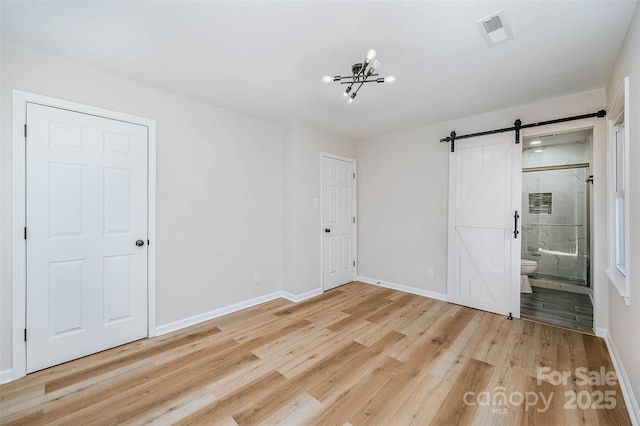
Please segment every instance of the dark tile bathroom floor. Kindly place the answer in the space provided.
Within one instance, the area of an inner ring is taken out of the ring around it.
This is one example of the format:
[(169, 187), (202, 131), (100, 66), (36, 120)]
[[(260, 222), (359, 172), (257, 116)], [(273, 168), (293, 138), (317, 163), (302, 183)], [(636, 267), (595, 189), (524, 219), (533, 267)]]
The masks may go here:
[(593, 332), (593, 307), (589, 295), (568, 292), (552, 289), (533, 287), (533, 293), (529, 294), (521, 294), (521, 317), (527, 319), (539, 321), (570, 328), (584, 331)]

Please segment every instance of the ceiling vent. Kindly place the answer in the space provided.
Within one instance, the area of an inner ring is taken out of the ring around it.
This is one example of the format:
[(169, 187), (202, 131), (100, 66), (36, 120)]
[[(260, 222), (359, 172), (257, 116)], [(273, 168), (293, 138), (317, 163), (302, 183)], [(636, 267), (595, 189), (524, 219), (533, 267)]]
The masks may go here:
[(513, 37), (511, 29), (507, 21), (503, 10), (501, 10), (477, 21), (476, 24), (484, 39), (488, 46), (491, 47), (495, 45), (512, 39)]

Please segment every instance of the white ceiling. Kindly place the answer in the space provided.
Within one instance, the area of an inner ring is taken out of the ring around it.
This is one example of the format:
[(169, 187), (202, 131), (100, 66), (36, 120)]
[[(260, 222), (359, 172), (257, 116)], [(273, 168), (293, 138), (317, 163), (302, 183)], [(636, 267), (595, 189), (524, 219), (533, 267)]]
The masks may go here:
[[(45, 2), (1, 1), (2, 41), (65, 59), (230, 110), (273, 121), (301, 120), (357, 139), (605, 86), (637, 1), (411, 1), (290, 1), (197, 1), (123, 1)], [(373, 84), (363, 87), (352, 106), (342, 100), (343, 85), (320, 83), (321, 75), (348, 75), (352, 64), (363, 60), (369, 48), (377, 49), (381, 76), (393, 74), (399, 80), (394, 84)], [(491, 48), (487, 47), (474, 22), (503, 8), (515, 39)]]

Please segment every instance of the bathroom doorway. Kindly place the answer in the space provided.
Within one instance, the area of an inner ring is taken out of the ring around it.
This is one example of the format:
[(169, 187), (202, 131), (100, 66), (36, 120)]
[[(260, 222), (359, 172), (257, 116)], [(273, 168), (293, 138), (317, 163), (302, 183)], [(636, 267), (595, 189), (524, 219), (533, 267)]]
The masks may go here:
[(592, 130), (588, 129), (537, 137), (525, 138), (523, 146), (522, 201), (522, 233), (521, 246), (522, 270), (521, 317), (585, 331), (593, 332), (593, 304), (590, 275), (590, 174)]

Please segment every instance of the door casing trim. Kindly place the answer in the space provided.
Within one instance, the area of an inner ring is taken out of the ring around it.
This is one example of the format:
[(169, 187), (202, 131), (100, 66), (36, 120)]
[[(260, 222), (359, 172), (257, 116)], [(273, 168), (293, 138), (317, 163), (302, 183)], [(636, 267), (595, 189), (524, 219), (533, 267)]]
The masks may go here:
[(607, 216), (606, 193), (607, 159), (606, 154), (607, 128), (606, 121), (596, 118), (587, 118), (570, 122), (558, 123), (522, 130), (521, 138), (539, 137), (552, 134), (586, 130), (592, 130), (591, 156), (590, 163), (591, 173), (597, 178), (589, 189), (590, 197), (589, 215), (590, 221), (590, 261), (589, 272), (591, 280), (591, 286), (593, 301), (593, 328), (596, 333), (600, 330), (608, 330), (608, 279), (601, 265), (606, 264), (607, 230), (601, 227)]
[(12, 381), (26, 375), (26, 344), (23, 333), (26, 326), (26, 242), (23, 235), (26, 217), (26, 173), (25, 166), (26, 158), (24, 129), (28, 102), (135, 124), (145, 126), (148, 130), (147, 185), (148, 211), (147, 215), (148, 237), (150, 243), (148, 247), (147, 278), (147, 309), (148, 313), (147, 324), (147, 334), (149, 338), (156, 335), (156, 120), (141, 117), (23, 91), (13, 90), (12, 146), (13, 150), (12, 169), (13, 167), (12, 220), (12, 336), (11, 340), (12, 352)]

